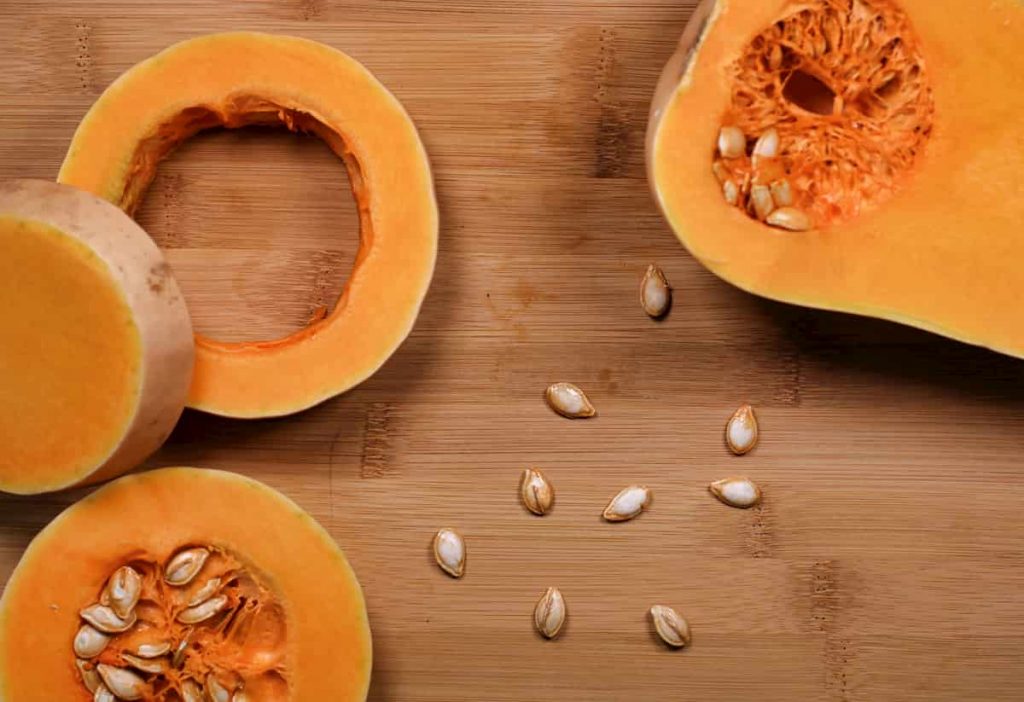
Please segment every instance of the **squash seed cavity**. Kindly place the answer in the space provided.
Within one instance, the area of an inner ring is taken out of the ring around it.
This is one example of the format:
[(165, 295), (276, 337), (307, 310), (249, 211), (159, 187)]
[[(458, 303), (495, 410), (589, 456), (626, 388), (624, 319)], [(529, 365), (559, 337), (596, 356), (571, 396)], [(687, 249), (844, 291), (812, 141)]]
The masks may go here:
[[(97, 600), (79, 610), (83, 621), (71, 645), (81, 682), (94, 700), (151, 700), (158, 702), (246, 702), (246, 683), (270, 674), (286, 682), (285, 646), (287, 635), (284, 610), (262, 578), (228, 552), (211, 546), (191, 546), (179, 549), (163, 558), (133, 555), (131, 561), (116, 569), (98, 591)], [(238, 661), (246, 661), (241, 670)]]
[(772, 227), (797, 232), (849, 220), (889, 198), (907, 179), (931, 135), (935, 104), (919, 42), (907, 17), (893, 0), (813, 0), (800, 4), (801, 9), (781, 18), (754, 38), (731, 68), (732, 94), (716, 142), (712, 170), (723, 187), (724, 201)]

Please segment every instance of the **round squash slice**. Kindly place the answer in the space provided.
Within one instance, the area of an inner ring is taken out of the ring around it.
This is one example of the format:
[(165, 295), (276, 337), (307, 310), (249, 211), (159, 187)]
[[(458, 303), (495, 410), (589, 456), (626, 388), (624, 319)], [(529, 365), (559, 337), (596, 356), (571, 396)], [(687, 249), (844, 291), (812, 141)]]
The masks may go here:
[(371, 671), (371, 638), (361, 589), (341, 550), (320, 526), (288, 498), (262, 484), (236, 474), (188, 468), (171, 468), (125, 477), (106, 486), (64, 511), (33, 540), (11, 577), (0, 603), (0, 701), (35, 702), (142, 699), (148, 702), (304, 702), (365, 700)]
[(361, 243), (353, 271), (332, 313), (294, 334), (274, 341), (225, 343), (198, 335), (196, 365), (188, 406), (213, 413), (237, 417), (279, 416), (301, 410), (355, 386), (377, 370), (409, 334), (432, 276), (437, 248), (438, 217), (428, 160), (413, 123), (396, 98), (353, 58), (322, 44), (298, 38), (254, 33), (231, 33), (205, 36), (179, 43), (128, 70), (103, 93), (79, 125), (60, 172), (58, 180), (89, 190), (133, 214), (161, 159), (180, 142), (204, 128), (278, 124), (319, 135), (346, 164), (361, 217)]
[(0, 490), (17, 493), (36, 493), (104, 480), (136, 466), (168, 437), (183, 409), (193, 362), (192, 329), (187, 309), (170, 270), (155, 244), (128, 216), (104, 200), (80, 190), (42, 181), (0, 181), (0, 419)]
[(661, 79), (652, 106), (647, 138), (648, 175), (658, 202), (678, 238), (709, 270), (744, 290), (781, 301), (890, 319), (1018, 356), (1024, 356), (1024, 267), (1022, 174), (1024, 158), (1021, 117), (1024, 112), (1024, 5), (1018, 0), (996, 0), (967, 4), (953, 0), (706, 0), (698, 7)]

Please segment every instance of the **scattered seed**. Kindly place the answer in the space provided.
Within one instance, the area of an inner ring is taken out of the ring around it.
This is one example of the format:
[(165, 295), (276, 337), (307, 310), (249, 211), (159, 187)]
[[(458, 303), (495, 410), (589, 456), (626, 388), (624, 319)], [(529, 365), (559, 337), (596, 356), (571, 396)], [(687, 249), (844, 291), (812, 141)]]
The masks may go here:
[(614, 522), (627, 521), (639, 515), (650, 503), (652, 495), (650, 490), (645, 486), (634, 485), (623, 489), (609, 502), (603, 513), (604, 520)]
[(447, 573), (455, 578), (461, 578), (464, 574), (466, 562), (466, 548), (464, 538), (454, 530), (447, 528), (443, 528), (436, 533), (433, 543), (433, 549), (435, 558), (439, 566)]
[(108, 581), (101, 597), (101, 604), (110, 606), (119, 617), (123, 619), (128, 618), (138, 601), (141, 594), (142, 586), (141, 575), (129, 566), (123, 566), (116, 571)]
[(152, 674), (163, 674), (167, 672), (169, 668), (167, 659), (161, 658), (146, 658), (140, 657), (127, 653), (122, 653), (121, 657), (127, 665), (140, 671)]
[(209, 550), (205, 548), (190, 548), (177, 553), (170, 561), (165, 570), (164, 579), (168, 584), (179, 587), (186, 585), (197, 575), (205, 563), (210, 554)]
[(793, 207), (782, 207), (771, 212), (766, 219), (767, 224), (792, 231), (805, 231), (811, 228), (811, 223), (809, 217), (802, 211)]
[(650, 608), (650, 614), (656, 633), (669, 646), (675, 648), (682, 648), (688, 646), (691, 642), (691, 635), (688, 623), (671, 607), (660, 605), (655, 605)]
[(520, 485), (520, 493), (523, 504), (529, 511), (537, 515), (545, 515), (551, 508), (554, 501), (554, 489), (550, 482), (540, 470), (535, 468), (526, 468), (523, 473)]
[(718, 139), (718, 148), (720, 153), (723, 158), (738, 158), (745, 155), (746, 139), (741, 129), (734, 126), (723, 126), (720, 131)]
[(788, 207), (793, 205), (792, 189), (788, 180), (783, 179), (771, 182), (770, 187), (772, 198), (776, 207)]
[(190, 599), (187, 604), (190, 608), (206, 601), (216, 593), (223, 579), (219, 578), (212, 578), (205, 583)]
[(564, 624), (566, 617), (566, 606), (563, 596), (557, 588), (549, 587), (536, 604), (534, 612), (534, 624), (538, 632), (548, 639), (552, 639), (558, 636)]
[(126, 619), (119, 618), (112, 608), (98, 604), (94, 604), (80, 611), (80, 616), (87, 622), (100, 631), (109, 634), (125, 632), (136, 624), (137, 618), (134, 612)]
[(190, 625), (200, 623), (213, 617), (225, 609), (228, 605), (228, 597), (223, 595), (212, 598), (198, 605), (186, 609), (180, 612), (177, 616), (177, 621)]
[(146, 643), (138, 645), (133, 654), (142, 658), (154, 658), (165, 655), (171, 651), (171, 645), (167, 642), (159, 643)]
[(747, 478), (743, 477), (730, 477), (711, 483), (709, 487), (710, 492), (723, 503), (733, 507), (746, 509), (759, 503), (762, 498), (762, 492), (756, 484)]
[(144, 680), (137, 674), (129, 670), (101, 663), (97, 666), (97, 670), (104, 684), (115, 697), (121, 700), (134, 700), (141, 699), (147, 691), (147, 686)]
[(559, 382), (551, 385), (547, 388), (545, 396), (548, 404), (556, 412), (568, 418), (585, 418), (594, 416), (597, 412), (584, 392), (574, 384), (565, 382)]
[(184, 661), (188, 643), (187, 637), (179, 643), (172, 657), (172, 666), (176, 668), (180, 668)]
[(770, 70), (776, 70), (781, 67), (783, 56), (783, 52), (781, 46), (777, 44), (773, 44), (769, 54), (768, 66)]
[(117, 699), (111, 691), (104, 685), (100, 683), (95, 691), (94, 690), (93, 702), (117, 702)]
[(775, 128), (770, 128), (759, 137), (753, 149), (752, 156), (755, 160), (758, 158), (773, 158), (778, 156), (780, 139), (778, 132)]
[(734, 206), (738, 204), (739, 198), (739, 188), (733, 180), (727, 180), (722, 184), (723, 196), (727, 203)]
[(750, 201), (756, 216), (759, 220), (764, 221), (767, 219), (774, 209), (774, 204), (769, 187), (764, 185), (753, 185), (750, 192)]
[(671, 302), (671, 289), (661, 269), (650, 263), (643, 277), (640, 288), (640, 301), (645, 312), (652, 318), (659, 318), (667, 312)]
[(76, 659), (75, 663), (83, 683), (90, 693), (95, 693), (102, 685), (102, 681), (94, 666), (86, 660)]
[(192, 680), (185, 680), (181, 687), (181, 695), (183, 699), (183, 702), (204, 702), (203, 691), (199, 684)]
[(735, 455), (742, 455), (748, 453), (756, 446), (759, 436), (759, 428), (755, 412), (751, 405), (745, 404), (735, 411), (728, 421), (725, 430), (725, 440), (728, 447)]

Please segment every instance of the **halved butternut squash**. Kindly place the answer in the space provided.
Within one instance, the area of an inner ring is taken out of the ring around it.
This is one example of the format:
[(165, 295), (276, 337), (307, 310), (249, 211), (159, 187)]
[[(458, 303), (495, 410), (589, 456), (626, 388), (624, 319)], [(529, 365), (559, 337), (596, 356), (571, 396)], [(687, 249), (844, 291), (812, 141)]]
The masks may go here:
[(176, 467), (120, 478), (65, 510), (32, 541), (10, 579), (0, 603), (0, 701), (43, 702), (105, 699), (101, 687), (121, 699), (143, 699), (158, 702), (217, 700), (275, 702), (314, 700), (350, 702), (366, 699), (371, 669), (371, 639), (361, 587), (339, 547), (310, 516), (281, 494), (249, 478), (218, 471)]
[(0, 490), (15, 493), (39, 493), (104, 480), (134, 467), (164, 442), (183, 410), (193, 362), (192, 328), (187, 309), (172, 274), (156, 245), (136, 223), (110, 203), (83, 191), (41, 180), (0, 181), (0, 486)]
[(355, 386), (377, 370), (409, 334), (432, 276), (437, 248), (438, 216), (429, 164), (414, 125), (396, 98), (359, 63), (337, 50), (307, 39), (247, 32), (208, 35), (179, 43), (128, 70), (102, 94), (79, 126), (59, 174), (59, 180), (89, 190), (133, 213), (161, 160), (178, 143), (204, 128), (275, 124), (317, 134), (345, 161), (361, 217), (361, 245), (351, 276), (333, 311), (285, 339), (229, 343), (198, 336), (195, 374), (188, 401), (190, 407), (233, 417), (266, 417), (296, 412)]
[(705, 0), (697, 9), (661, 79), (652, 106), (647, 142), (648, 176), (658, 202), (678, 238), (709, 270), (744, 290), (781, 301), (890, 319), (1017, 356), (1024, 356), (1024, 271), (1018, 262), (1024, 257), (1021, 116), (1024, 112), (1024, 4), (1014, 0), (967, 4), (953, 0)]

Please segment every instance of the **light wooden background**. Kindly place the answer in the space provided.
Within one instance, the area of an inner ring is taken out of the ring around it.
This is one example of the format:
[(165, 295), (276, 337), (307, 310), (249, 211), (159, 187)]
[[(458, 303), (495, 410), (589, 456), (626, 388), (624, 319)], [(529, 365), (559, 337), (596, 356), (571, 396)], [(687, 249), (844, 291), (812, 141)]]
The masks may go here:
[[(355, 390), (296, 417), (244, 423), (189, 413), (151, 465), (191, 464), (239, 471), (282, 489), (317, 517), (342, 544), (364, 584), (375, 638), (374, 701), (673, 700), (1018, 700), (1024, 680), (1024, 364), (886, 323), (781, 306), (741, 294), (707, 273), (678, 245), (653, 206), (644, 178), (642, 147), (647, 105), (658, 72), (693, 8), (690, 0), (454, 1), (45, 2), (1, 0), (0, 5), (0, 176), (54, 177), (76, 123), (105, 86), (124, 69), (175, 41), (205, 32), (245, 28), (300, 34), (342, 48), (364, 62), (400, 97), (420, 127), (434, 164), (442, 217), (441, 253), (433, 286), (413, 335), (378, 375)], [(336, 295), (356, 249), (356, 220), (342, 165), (314, 138), (255, 130), (198, 136), (168, 160), (148, 195), (139, 219), (167, 251), (189, 298), (198, 329), (226, 338), (258, 338), (295, 329), (317, 304)], [(0, 497), (0, 583), (33, 535), (83, 491), (31, 498)], [(574, 380), (589, 391), (601, 415), (586, 423), (558, 419), (541, 402), (542, 389), (555, 380)], [(673, 604), (691, 620), (695, 641), (689, 651), (669, 652), (652, 639), (644, 613), (652, 603)], [(663, 324), (647, 320), (635, 300), (640, 274), (652, 260), (663, 266), (675, 288), (675, 308)], [(744, 400), (760, 409), (763, 443), (749, 457), (730, 457), (721, 443), (723, 421)], [(519, 473), (526, 465), (542, 466), (557, 485), (558, 507), (543, 520), (526, 515), (515, 499)], [(732, 473), (750, 474), (767, 490), (763, 508), (745, 512), (722, 507), (704, 492), (707, 482)], [(433, 566), (428, 549), (435, 528), (457, 526), (469, 537), (468, 575), (455, 583)], [(634, 522), (608, 526), (597, 517), (608, 497), (629, 482), (645, 482), (655, 490), (654, 508)], [(559, 641), (541, 641), (530, 628), (533, 602), (549, 584), (564, 590), (571, 619)]]

